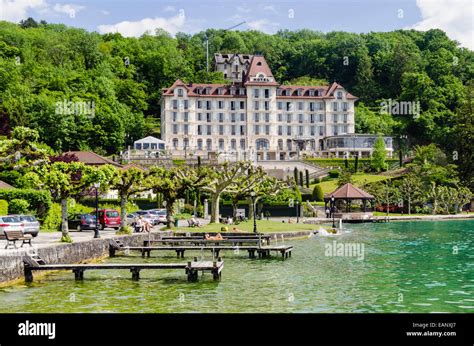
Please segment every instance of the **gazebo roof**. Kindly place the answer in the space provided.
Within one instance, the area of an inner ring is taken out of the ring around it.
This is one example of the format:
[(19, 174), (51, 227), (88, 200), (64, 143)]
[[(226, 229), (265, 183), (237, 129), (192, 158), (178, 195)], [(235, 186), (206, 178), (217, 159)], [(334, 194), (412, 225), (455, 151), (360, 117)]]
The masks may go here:
[(325, 199), (330, 199), (332, 196), (336, 199), (375, 199), (375, 197), (366, 192), (359, 188), (349, 183), (346, 184), (338, 188), (334, 191), (332, 193), (326, 194)]

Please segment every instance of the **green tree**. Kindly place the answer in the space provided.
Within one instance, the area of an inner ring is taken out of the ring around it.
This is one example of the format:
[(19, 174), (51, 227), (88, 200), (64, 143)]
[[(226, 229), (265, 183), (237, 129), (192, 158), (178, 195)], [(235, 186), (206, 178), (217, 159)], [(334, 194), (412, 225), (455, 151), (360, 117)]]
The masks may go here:
[(324, 199), (324, 194), (322, 189), (320, 185), (318, 184), (316, 184), (313, 189), (312, 198), (315, 201), (323, 201)]
[(346, 184), (351, 183), (352, 185), (353, 181), (352, 174), (349, 170), (344, 170), (340, 175), (337, 182), (338, 187), (340, 187)]
[(382, 171), (387, 169), (386, 158), (387, 153), (384, 140), (380, 135), (375, 142), (374, 147), (374, 149), (372, 155), (372, 160), (371, 164), (372, 168), (378, 172)]
[(407, 201), (408, 213), (410, 216), (411, 212), (411, 208), (414, 203), (422, 202), (423, 188), (423, 183), (420, 177), (414, 173), (410, 173), (402, 178), (402, 182), (399, 186), (399, 189), (404, 200)]

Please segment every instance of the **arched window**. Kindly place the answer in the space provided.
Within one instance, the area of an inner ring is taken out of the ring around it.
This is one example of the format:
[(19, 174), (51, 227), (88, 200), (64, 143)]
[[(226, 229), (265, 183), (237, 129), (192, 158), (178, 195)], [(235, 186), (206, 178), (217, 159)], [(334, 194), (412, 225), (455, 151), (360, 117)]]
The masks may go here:
[(236, 150), (236, 141), (237, 140), (233, 139), (231, 141), (231, 150)]
[(173, 146), (173, 148), (176, 149), (178, 148), (178, 145), (179, 143), (177, 138), (175, 138), (172, 140)]
[(203, 142), (202, 139), (198, 139), (197, 142), (198, 150), (202, 150), (203, 146)]
[(224, 139), (219, 139), (219, 150), (224, 150)]
[(266, 139), (261, 138), (256, 140), (256, 149), (259, 150), (268, 150), (269, 148), (269, 141)]
[(287, 141), (287, 150), (292, 150), (292, 142), (289, 138)]
[(283, 150), (283, 141), (284, 140), (280, 139), (278, 141), (278, 148), (279, 150)]
[(212, 150), (212, 141), (211, 139), (207, 139), (206, 142), (206, 148), (208, 151)]

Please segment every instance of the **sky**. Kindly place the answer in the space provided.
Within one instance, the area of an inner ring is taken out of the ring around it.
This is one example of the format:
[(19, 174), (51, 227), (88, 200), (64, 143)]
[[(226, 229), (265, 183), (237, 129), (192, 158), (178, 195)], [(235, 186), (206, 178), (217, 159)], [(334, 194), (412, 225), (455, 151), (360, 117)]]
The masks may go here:
[(118, 32), (125, 36), (139, 36), (146, 32), (153, 33), (156, 28), (164, 29), (173, 35), (180, 31), (191, 34), (210, 28), (227, 29), (245, 21), (233, 30), (247, 30), (254, 29), (269, 33), (273, 33), (283, 29), (295, 30), (305, 28), (324, 32), (337, 31), (345, 31), (359, 33), (374, 31), (390, 31), (400, 29), (408, 29), (427, 30), (437, 28), (444, 30), (450, 38), (457, 40), (464, 47), (474, 50), (474, 32), (473, 28), (474, 12), (474, 0), (283, 0), (147, 0), (0, 0), (0, 20), (16, 22), (31, 16), (37, 20), (43, 19), (50, 23), (60, 23), (101, 33)]

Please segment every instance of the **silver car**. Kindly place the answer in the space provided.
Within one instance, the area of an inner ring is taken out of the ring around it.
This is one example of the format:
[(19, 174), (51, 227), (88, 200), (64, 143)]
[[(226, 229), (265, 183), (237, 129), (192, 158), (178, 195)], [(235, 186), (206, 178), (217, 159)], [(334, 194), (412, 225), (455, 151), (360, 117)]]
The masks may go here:
[(160, 223), (159, 216), (159, 215), (154, 214), (148, 210), (139, 210), (141, 211), (137, 211), (133, 214), (135, 214), (138, 216), (142, 216), (143, 220), (144, 219), (153, 225), (157, 225)]
[(21, 218), (20, 219), (24, 226), (23, 230), (24, 234), (31, 234), (35, 238), (38, 234), (40, 230), (40, 224), (35, 217), (36, 216), (28, 215), (14, 215), (19, 218)]

